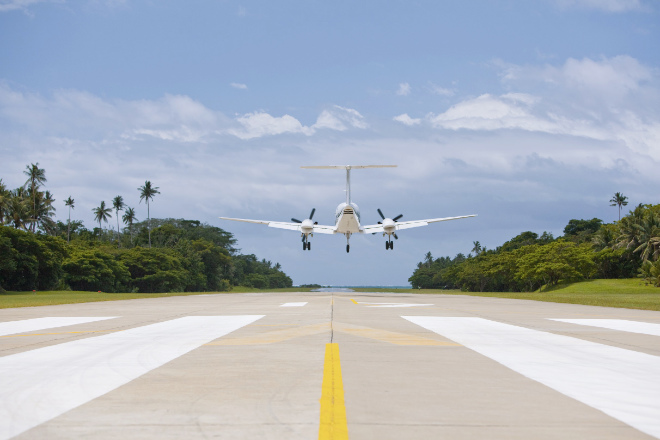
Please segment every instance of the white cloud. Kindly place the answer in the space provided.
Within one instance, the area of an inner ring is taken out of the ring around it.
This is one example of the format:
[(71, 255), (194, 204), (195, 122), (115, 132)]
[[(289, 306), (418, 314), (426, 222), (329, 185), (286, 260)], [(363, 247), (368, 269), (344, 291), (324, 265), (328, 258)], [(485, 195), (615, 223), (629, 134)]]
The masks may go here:
[(332, 108), (324, 110), (318, 117), (316, 122), (312, 127), (315, 129), (331, 129), (340, 131), (344, 131), (350, 128), (366, 129), (369, 125), (364, 121), (364, 117), (356, 110), (335, 105)]
[(144, 140), (150, 138), (169, 141), (186, 142), (209, 142), (222, 136), (231, 135), (245, 140), (267, 136), (286, 134), (312, 135), (319, 129), (344, 131), (353, 128), (363, 129), (369, 127), (357, 110), (336, 106), (323, 110), (313, 126), (305, 126), (292, 115), (274, 116), (262, 111), (251, 112), (232, 119), (185, 95), (167, 95), (157, 100), (120, 100), (108, 101), (89, 93), (75, 90), (61, 90), (54, 92), (50, 99), (36, 94), (18, 91), (0, 82), (0, 118), (41, 133), (59, 136), (99, 140)]
[(234, 88), (244, 90), (248, 89), (247, 85), (242, 83), (234, 83), (236, 82), (230, 84), (230, 86)]
[(601, 141), (619, 142), (632, 150), (660, 160), (660, 112), (657, 106), (657, 100), (660, 95), (657, 71), (646, 66), (628, 55), (594, 60), (586, 58), (581, 60), (569, 59), (561, 66), (525, 66), (509, 65), (503, 67), (503, 81), (510, 89), (530, 91), (534, 93), (513, 92), (500, 95), (485, 94), (475, 98), (464, 99), (440, 114), (429, 114), (426, 119), (433, 127), (442, 129), (483, 131), (514, 130), (580, 137)]
[(241, 129), (230, 129), (229, 133), (242, 139), (250, 139), (270, 135), (276, 135), (286, 133), (300, 133), (308, 135), (314, 134), (311, 128), (303, 126), (297, 119), (289, 115), (285, 115), (281, 117), (274, 117), (267, 113), (263, 112), (253, 112), (237, 118), (242, 127)]
[(638, 91), (654, 78), (654, 70), (643, 65), (634, 58), (626, 55), (621, 55), (610, 58), (603, 57), (599, 60), (585, 58), (581, 60), (570, 58), (561, 66), (546, 65), (540, 66), (522, 66), (514, 65), (504, 66), (503, 75), (503, 81), (512, 83), (539, 82), (560, 88), (571, 89), (571, 93), (589, 94), (607, 99), (620, 99), (632, 92)]
[(616, 13), (620, 12), (644, 10), (645, 6), (638, 0), (555, 0), (555, 3), (562, 9), (574, 8), (583, 9), (592, 9)]
[(504, 95), (497, 97), (487, 93), (476, 98), (463, 101), (451, 107), (445, 112), (438, 115), (431, 114), (427, 117), (436, 128), (483, 130), (512, 129), (521, 129), (531, 131), (550, 131), (554, 128), (552, 124), (536, 117), (530, 113), (530, 103), (533, 102), (533, 98), (522, 94)]
[(421, 123), (421, 119), (415, 118), (415, 119), (410, 117), (407, 113), (405, 113), (394, 117), (393, 120), (394, 120), (408, 126), (418, 125)]
[(56, 2), (60, 4), (61, 0), (0, 0), (0, 12), (6, 12), (16, 10), (26, 10), (32, 5), (37, 3), (50, 2)]
[[(22, 10), (30, 15), (30, 7), (39, 3), (60, 3), (58, 4), (66, 3), (66, 0), (0, 0), (0, 13), (18, 10)], [(88, 3), (94, 5), (100, 4), (109, 8), (114, 8), (126, 5), (127, 0), (88, 0)]]
[(411, 88), (410, 84), (406, 82), (407, 83), (400, 83), (397, 91), (396, 94), (400, 96), (408, 96), (411, 92)]
[(431, 82), (429, 82), (429, 84), (428, 88), (432, 94), (443, 96), (451, 96), (455, 95), (453, 90), (441, 87)]

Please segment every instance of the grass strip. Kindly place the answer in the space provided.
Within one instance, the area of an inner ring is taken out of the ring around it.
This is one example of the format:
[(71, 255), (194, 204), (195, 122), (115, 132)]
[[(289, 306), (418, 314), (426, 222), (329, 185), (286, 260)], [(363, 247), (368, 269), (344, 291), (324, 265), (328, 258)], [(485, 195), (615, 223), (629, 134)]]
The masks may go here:
[(178, 296), (186, 296), (210, 294), (240, 293), (273, 292), (305, 292), (311, 290), (304, 288), (289, 288), (262, 290), (245, 287), (236, 287), (228, 292), (185, 292), (163, 293), (114, 293), (79, 291), (54, 291), (32, 292), (13, 292), (9, 291), (0, 293), (0, 309), (7, 308), (29, 307), (92, 302), (126, 300), (132, 299), (155, 298)]
[(638, 279), (603, 279), (564, 284), (533, 292), (465, 292), (457, 290), (427, 289), (378, 289), (360, 288), (354, 290), (362, 292), (383, 292), (406, 293), (463, 295), (500, 298), (534, 300), (548, 302), (578, 304), (596, 306), (624, 308), (660, 311), (660, 288), (649, 285)]

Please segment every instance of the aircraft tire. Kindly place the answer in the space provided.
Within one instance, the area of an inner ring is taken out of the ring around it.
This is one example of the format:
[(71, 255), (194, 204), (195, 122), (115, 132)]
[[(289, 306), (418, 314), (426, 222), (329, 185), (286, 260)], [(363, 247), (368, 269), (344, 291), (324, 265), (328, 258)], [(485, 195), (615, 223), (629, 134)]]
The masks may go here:
[(393, 250), (394, 242), (392, 241), (390, 241), (390, 247), (389, 245), (390, 250)]
[(308, 251), (311, 250), (311, 242), (307, 242), (307, 249)]
[(346, 247), (346, 252), (349, 253), (350, 249), (350, 245), (347, 244)]

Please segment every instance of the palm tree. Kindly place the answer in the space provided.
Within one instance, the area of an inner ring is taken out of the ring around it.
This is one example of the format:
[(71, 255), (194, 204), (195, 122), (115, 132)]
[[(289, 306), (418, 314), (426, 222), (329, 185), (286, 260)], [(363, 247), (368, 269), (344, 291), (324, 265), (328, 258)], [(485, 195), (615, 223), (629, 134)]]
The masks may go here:
[(621, 220), (621, 216), (620, 215), (622, 206), (626, 206), (628, 203), (627, 198), (628, 200), (627, 196), (623, 196), (620, 192), (616, 192), (612, 199), (610, 201), (610, 206), (618, 206), (619, 212), (619, 221)]
[(0, 225), (4, 224), (5, 220), (5, 216), (7, 212), (7, 208), (9, 204), (11, 197), (11, 192), (7, 189), (5, 185), (0, 178)]
[(11, 224), (14, 228), (28, 230), (27, 223), (29, 223), (29, 217), (30, 213), (29, 200), (27, 197), (24, 186), (9, 192), (9, 198), (6, 209), (7, 218), (5, 220), (7, 224)]
[(137, 219), (134, 209), (135, 208), (128, 207), (125, 209), (125, 213), (122, 217), (122, 219), (124, 223), (129, 225), (129, 232), (131, 240), (131, 245), (133, 244), (133, 240), (132, 238), (133, 236), (132, 231), (133, 223), (138, 220)]
[(121, 247), (121, 244), (119, 234), (119, 211), (123, 210), (125, 206), (122, 196), (118, 195), (113, 200), (113, 206), (116, 212), (117, 224), (117, 236), (118, 246)]
[(67, 244), (70, 240), (70, 221), (71, 223), (70, 216), (70, 211), (75, 208), (74, 206), (75, 202), (73, 198), (70, 196), (64, 201), (66, 206), (69, 208), (69, 216), (67, 226)]
[(655, 260), (657, 259), (660, 253), (660, 216), (649, 209), (645, 214), (643, 220), (639, 223), (635, 225), (638, 235), (639, 246), (633, 252), (639, 252), (643, 262), (651, 257)]
[(473, 244), (474, 246), (472, 250), (475, 254), (477, 257), (482, 251), (482, 247), (479, 241), (474, 241)]
[(149, 242), (149, 246), (151, 249), (150, 228), (150, 201), (156, 194), (160, 194), (157, 187), (152, 187), (151, 182), (146, 180), (144, 186), (137, 188), (140, 192), (140, 204), (142, 200), (146, 200), (148, 208), (148, 226)]
[(639, 230), (640, 226), (644, 220), (644, 215), (645, 211), (644, 207), (641, 203), (626, 216), (617, 223), (618, 230), (618, 234), (616, 238), (616, 243), (614, 246), (618, 248), (635, 249), (641, 244), (639, 240)]
[(26, 188), (28, 188), (33, 199), (32, 222), (31, 229), (33, 233), (36, 229), (36, 212), (37, 210), (36, 205), (37, 191), (39, 187), (47, 181), (45, 174), (45, 170), (38, 167), (38, 163), (27, 166), (25, 171), (24, 169), (24, 174), (28, 176), (28, 179), (25, 184)]
[(101, 221), (107, 223), (109, 218), (111, 218), (111, 208), (106, 208), (105, 202), (103, 201), (102, 201), (100, 206), (98, 207), (93, 209), (93, 211), (95, 215), (95, 220), (99, 222), (99, 229), (103, 228), (101, 227)]
[(55, 200), (52, 194), (48, 190), (44, 192), (38, 192), (37, 197), (36, 211), (34, 214), (35, 225), (37, 225), (47, 233), (52, 234), (57, 226), (53, 219), (56, 209), (54, 205)]

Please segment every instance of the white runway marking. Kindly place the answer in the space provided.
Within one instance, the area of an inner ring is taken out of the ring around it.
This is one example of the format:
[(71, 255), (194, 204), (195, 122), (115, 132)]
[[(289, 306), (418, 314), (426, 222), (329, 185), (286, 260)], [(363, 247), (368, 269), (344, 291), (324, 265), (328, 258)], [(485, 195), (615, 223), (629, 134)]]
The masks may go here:
[(363, 302), (358, 302), (368, 307), (381, 307), (402, 308), (411, 307), (434, 306), (434, 304), (425, 304), (403, 303), (383, 303)]
[(605, 413), (647, 434), (660, 438), (660, 357), (555, 334), (510, 325), (479, 318), (403, 316), (409, 321), (452, 340), (496, 361), (511, 369)]
[(8, 439), (109, 392), (168, 362), (173, 360), (202, 345), (260, 319), (263, 315), (247, 315), (243, 316), (190, 316), (109, 334), (38, 349), (0, 358), (0, 439)]
[(304, 306), (309, 303), (307, 302), (292, 302), (288, 303), (285, 303), (280, 306), (281, 307), (300, 307)]
[(628, 332), (644, 334), (656, 336), (660, 336), (660, 324), (616, 319), (551, 319), (551, 320), (587, 326), (597, 327)]
[(44, 317), (42, 318), (36, 318), (17, 321), (3, 322), (0, 323), (0, 336), (29, 332), (52, 328), (61, 327), (85, 323), (111, 319), (116, 317)]

